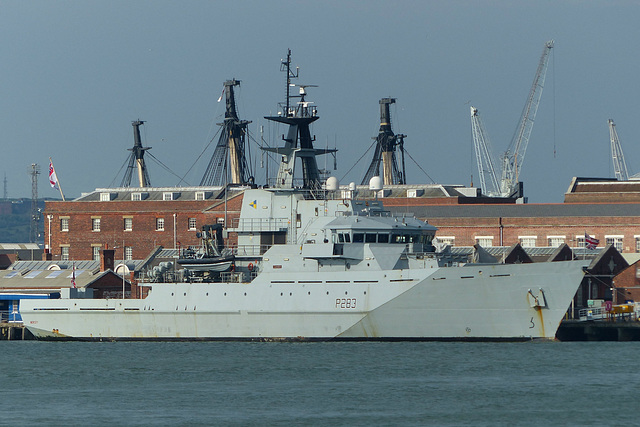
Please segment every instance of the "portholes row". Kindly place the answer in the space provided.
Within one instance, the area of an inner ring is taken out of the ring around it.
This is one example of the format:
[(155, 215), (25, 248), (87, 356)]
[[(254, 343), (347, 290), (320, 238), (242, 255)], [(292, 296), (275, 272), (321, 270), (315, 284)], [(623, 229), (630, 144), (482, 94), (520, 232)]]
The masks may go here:
[[(311, 296), (311, 291), (308, 291), (306, 295)], [(330, 291), (326, 291), (326, 296), (330, 295)], [(343, 294), (347, 295), (350, 293), (346, 290)], [(282, 292), (281, 291), (280, 296), (284, 296), (285, 294), (286, 293)], [(367, 295), (367, 291), (363, 291), (363, 295)], [(227, 292), (223, 292), (223, 296), (227, 296)], [(289, 292), (289, 296), (293, 296), (293, 292)], [(205, 296), (209, 297), (209, 292), (208, 292), (204, 294), (206, 295)], [(187, 292), (183, 293), (183, 296), (187, 296)], [(247, 292), (243, 292), (244, 296), (247, 296)], [(174, 294), (172, 291), (171, 296), (175, 296), (175, 292)]]

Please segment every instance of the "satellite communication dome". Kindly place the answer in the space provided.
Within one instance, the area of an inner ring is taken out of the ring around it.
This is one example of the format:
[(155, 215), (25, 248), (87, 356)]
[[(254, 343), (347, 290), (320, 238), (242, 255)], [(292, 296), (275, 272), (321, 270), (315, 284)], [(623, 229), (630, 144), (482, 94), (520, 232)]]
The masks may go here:
[(370, 179), (369, 184), (369, 189), (375, 191), (383, 190), (382, 189), (383, 187), (381, 177), (379, 176), (374, 176)]
[(349, 187), (348, 187), (350, 191), (354, 191), (356, 190), (356, 186), (355, 182), (351, 182), (350, 184), (349, 182)]
[(337, 178), (332, 176), (326, 180), (326, 189), (330, 191), (333, 191), (338, 190), (339, 186), (339, 183)]

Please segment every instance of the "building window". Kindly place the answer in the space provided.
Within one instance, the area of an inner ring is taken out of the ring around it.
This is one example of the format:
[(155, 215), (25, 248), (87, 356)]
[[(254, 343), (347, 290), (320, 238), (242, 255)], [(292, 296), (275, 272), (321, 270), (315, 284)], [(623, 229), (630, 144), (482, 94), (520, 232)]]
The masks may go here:
[(100, 258), (100, 251), (101, 247), (99, 246), (92, 246), (92, 259), (95, 260), (99, 260)]
[(131, 218), (124, 218), (124, 230), (127, 231), (132, 231), (132, 223), (133, 219)]
[(140, 193), (132, 193), (131, 196), (131, 200), (134, 201), (141, 201), (142, 199), (142, 194)]
[(125, 260), (132, 260), (133, 258), (133, 248), (130, 246), (125, 246), (125, 251), (124, 249), (125, 255)]
[(519, 236), (520, 243), (522, 247), (529, 248), (536, 247), (537, 236)]
[(225, 221), (225, 218), (224, 217), (221, 217), (217, 218), (217, 224), (219, 224), (224, 225)]
[(112, 200), (111, 195), (111, 193), (100, 193), (100, 201), (110, 201)]
[(165, 201), (169, 201), (173, 200), (173, 193), (169, 192), (164, 192), (163, 195), (163, 200)]
[(189, 218), (188, 221), (188, 226), (189, 230), (196, 230), (197, 224), (196, 218)]
[(64, 232), (68, 232), (69, 230), (69, 218), (61, 218), (60, 221), (60, 231)]
[(64, 261), (68, 261), (69, 259), (69, 248), (68, 246), (64, 246), (60, 248), (61, 250), (61, 260)]
[(195, 200), (205, 200), (205, 193), (203, 192), (196, 192), (195, 195)]
[(493, 246), (493, 236), (476, 236), (476, 243), (480, 245), (482, 247), (489, 247)]
[(164, 231), (164, 229), (165, 223), (164, 218), (156, 218), (156, 231)]
[(92, 231), (97, 232), (101, 231), (101, 219), (99, 218), (92, 218)]
[(605, 236), (605, 240), (607, 245), (612, 245), (620, 252), (624, 251), (623, 250), (623, 237), (625, 236), (613, 236), (609, 235), (611, 236)]
[(583, 235), (579, 236), (576, 236), (576, 247), (579, 248), (584, 248), (585, 246), (585, 236)]
[(635, 244), (636, 252), (640, 252), (640, 236), (635, 236)]
[(565, 243), (565, 236), (547, 236), (548, 244), (549, 247), (558, 247), (563, 244)]
[(446, 245), (453, 247), (455, 244), (455, 237), (453, 236), (437, 236), (436, 240), (435, 238), (435, 243), (439, 244), (437, 245), (448, 246)]

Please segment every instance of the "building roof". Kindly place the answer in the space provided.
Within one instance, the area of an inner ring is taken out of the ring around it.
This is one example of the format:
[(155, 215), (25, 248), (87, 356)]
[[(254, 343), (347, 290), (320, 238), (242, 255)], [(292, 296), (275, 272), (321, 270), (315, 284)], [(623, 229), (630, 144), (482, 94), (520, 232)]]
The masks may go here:
[(4, 291), (22, 291), (29, 292), (58, 291), (62, 288), (67, 288), (72, 287), (71, 281), (75, 273), (75, 279), (76, 287), (81, 288), (87, 287), (102, 277), (106, 274), (115, 274), (110, 270), (94, 273), (88, 270), (80, 269), (76, 269), (75, 272), (71, 270), (34, 270), (21, 272), (20, 270), (6, 270), (0, 271), (0, 288)]
[[(62, 261), (56, 260), (50, 260), (46, 261), (16, 261), (7, 269), (17, 271), (24, 275), (32, 271), (52, 271), (63, 270), (71, 272), (75, 268), (76, 271), (82, 270), (91, 272), (96, 275), (100, 269), (100, 260), (94, 260)], [(124, 263), (129, 271), (138, 271), (143, 265), (146, 260), (126, 260)], [(123, 264), (123, 260), (115, 260), (115, 269), (119, 273), (119, 267)]]
[(170, 201), (165, 199), (165, 193), (171, 193), (171, 201), (195, 201), (198, 192), (204, 200), (214, 200), (223, 193), (223, 187), (217, 186), (213, 187), (150, 187), (146, 188), (134, 187), (102, 188), (98, 188), (93, 191), (88, 193), (84, 193), (72, 201), (104, 201), (102, 194), (108, 194), (109, 201), (132, 201), (132, 194), (140, 194), (141, 201)]
[(38, 250), (42, 248), (36, 243), (0, 243), (0, 251), (6, 251), (29, 250)]

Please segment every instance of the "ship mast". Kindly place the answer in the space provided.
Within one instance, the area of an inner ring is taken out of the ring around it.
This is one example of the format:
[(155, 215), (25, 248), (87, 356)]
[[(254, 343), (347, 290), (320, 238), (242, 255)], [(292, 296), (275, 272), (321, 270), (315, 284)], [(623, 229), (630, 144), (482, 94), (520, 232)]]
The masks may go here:
[[(396, 102), (396, 98), (384, 98), (379, 101), (380, 107), (380, 126), (378, 135), (375, 139), (376, 143), (375, 153), (368, 169), (362, 181), (362, 185), (368, 184), (371, 178), (380, 174), (380, 165), (382, 162), (383, 170), (383, 185), (405, 184), (406, 180), (404, 158), (404, 138), (406, 135), (401, 134), (395, 135), (392, 130), (391, 125), (390, 105)], [(402, 171), (399, 170), (396, 154), (395, 155), (396, 146), (398, 146), (401, 152), (402, 164)]]
[(122, 181), (121, 187), (130, 187), (133, 171), (136, 168), (140, 187), (142, 188), (151, 186), (149, 175), (144, 160), (144, 153), (152, 147), (143, 147), (141, 141), (140, 131), (139, 127), (145, 122), (138, 120), (132, 122), (134, 137), (134, 144), (133, 148), (127, 150), (132, 152), (129, 158), (128, 166)]
[[(290, 88), (297, 85), (291, 83), (291, 79), (298, 78), (299, 70), (297, 66), (294, 72), (291, 68), (291, 50), (288, 49), (287, 58), (281, 62), (281, 71), (286, 72), (286, 98), (284, 104), (280, 104), (281, 110), (277, 116), (265, 116), (269, 120), (289, 125), (287, 136), (283, 137), (284, 145), (276, 148), (262, 147), (263, 150), (282, 155), (275, 182), (273, 186), (277, 188), (285, 188), (289, 189), (301, 186), (305, 189), (316, 190), (321, 188), (321, 178), (316, 159), (318, 155), (337, 152), (337, 149), (316, 149), (312, 146), (316, 136), (311, 136), (310, 125), (319, 118), (316, 107), (306, 100), (307, 93), (306, 89), (315, 85), (299, 85), (299, 95), (291, 95)], [(302, 183), (294, 182), (294, 171), (296, 164), (296, 159), (300, 159), (302, 170)], [(300, 98), (294, 108), (291, 103), (292, 98)]]
[(232, 79), (225, 82), (223, 92), (226, 104), (224, 123), (218, 123), (222, 128), (216, 148), (200, 183), (201, 186), (218, 185), (225, 185), (225, 169), (227, 165), (227, 158), (230, 171), (230, 184), (245, 184), (252, 181), (250, 168), (246, 158), (246, 141), (247, 125), (252, 121), (240, 120), (237, 113), (234, 91), (234, 87), (240, 85), (240, 80)]

